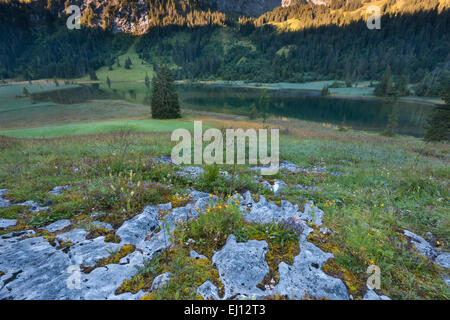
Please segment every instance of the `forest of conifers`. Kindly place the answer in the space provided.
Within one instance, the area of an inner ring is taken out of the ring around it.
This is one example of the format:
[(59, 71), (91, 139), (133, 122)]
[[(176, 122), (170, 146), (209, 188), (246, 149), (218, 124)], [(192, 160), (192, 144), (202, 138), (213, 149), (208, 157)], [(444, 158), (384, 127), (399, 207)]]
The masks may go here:
[[(35, 79), (42, 78), (73, 78), (81, 76), (104, 65), (113, 65), (117, 56), (123, 53), (134, 43), (139, 56), (146, 62), (154, 64), (166, 62), (172, 65), (177, 79), (210, 79), (241, 80), (261, 82), (298, 82), (327, 79), (379, 80), (389, 65), (395, 78), (406, 76), (412, 84), (424, 81), (444, 82), (449, 80), (450, 24), (449, 10), (439, 10), (432, 5), (434, 0), (424, 1), (416, 0), (401, 14), (388, 13), (392, 1), (387, 1), (381, 23), (381, 30), (369, 30), (363, 18), (350, 18), (342, 13), (357, 8), (363, 1), (355, 0), (349, 4), (340, 0), (333, 0), (330, 7), (300, 4), (289, 8), (278, 8), (257, 18), (227, 16), (206, 7), (198, 1), (181, 1), (184, 5), (174, 1), (146, 0), (152, 23), (147, 33), (140, 35), (113, 33), (108, 27), (109, 16), (95, 17), (103, 21), (102, 26), (91, 23), (96, 19), (84, 19), (83, 30), (67, 30), (65, 22), (66, 16), (55, 14), (52, 2), (63, 6), (65, 1), (49, 0), (46, 6), (39, 7), (39, 11), (29, 4), (6, 1), (0, 1), (0, 79), (11, 78)], [(297, 19), (302, 25), (295, 31), (281, 29), (275, 25), (284, 23), (290, 19)], [(133, 1), (128, 0), (123, 5), (133, 6)], [(341, 9), (330, 15), (331, 8)], [(114, 7), (108, 11), (113, 15)]]

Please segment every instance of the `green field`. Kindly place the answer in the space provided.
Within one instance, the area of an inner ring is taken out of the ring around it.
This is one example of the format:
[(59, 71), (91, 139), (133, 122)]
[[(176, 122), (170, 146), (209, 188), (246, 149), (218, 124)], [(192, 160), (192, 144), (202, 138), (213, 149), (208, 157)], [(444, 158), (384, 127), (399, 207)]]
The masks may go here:
[[(134, 81), (133, 82), (139, 81), (143, 82), (147, 73), (151, 80), (152, 76), (153, 78), (154, 71), (152, 66), (140, 59), (135, 50), (134, 44), (132, 45), (127, 52), (123, 54), (118, 57), (120, 63), (120, 67), (117, 66), (117, 62), (112, 66), (113, 70), (109, 70), (109, 66), (104, 66), (97, 70), (96, 74), (99, 80), (100, 81), (105, 82), (108, 76), (112, 82)], [(125, 69), (125, 60), (129, 57), (132, 62), (130, 69)], [(90, 81), (90, 77), (87, 75), (83, 77), (76, 80), (78, 81)]]
[[(50, 101), (34, 102), (29, 96), (36, 93), (42, 93), (56, 90), (60, 91), (78, 87), (76, 84), (72, 85), (42, 83), (0, 86), (0, 135), (19, 138), (51, 138), (72, 135), (110, 133), (123, 131), (140, 132), (169, 132), (179, 128), (192, 129), (192, 123), (185, 120), (151, 120), (151, 107), (141, 104), (148, 90), (143, 83), (122, 82), (115, 84), (115, 90), (123, 99), (118, 100), (106, 99), (67, 104), (58, 103)], [(104, 83), (99, 87), (108, 94), (114, 94), (113, 89), (109, 89)], [(133, 88), (137, 93), (136, 97), (131, 97), (128, 92)], [(29, 91), (29, 95), (23, 93), (24, 88)]]
[(28, 96), (24, 96), (23, 91), (24, 87), (31, 93), (38, 93), (56, 89), (73, 88), (77, 85), (66, 85), (60, 84), (58, 88), (53, 84), (24, 84), (22, 85), (14, 85), (0, 86), (0, 130), (36, 127), (43, 126), (63, 125), (82, 122), (119, 119), (150, 118), (150, 107), (143, 105), (137, 101), (113, 100), (92, 100), (84, 102), (69, 104), (63, 104), (47, 101), (33, 102)]
[(18, 129), (0, 131), (0, 135), (18, 138), (52, 138), (73, 135), (88, 135), (104, 133), (125, 132), (170, 132), (179, 128), (184, 128), (189, 130), (193, 130), (193, 123), (188, 121), (168, 120), (158, 120), (149, 119), (145, 120), (129, 120), (107, 121), (101, 121), (88, 123), (72, 124), (60, 126), (55, 126)]

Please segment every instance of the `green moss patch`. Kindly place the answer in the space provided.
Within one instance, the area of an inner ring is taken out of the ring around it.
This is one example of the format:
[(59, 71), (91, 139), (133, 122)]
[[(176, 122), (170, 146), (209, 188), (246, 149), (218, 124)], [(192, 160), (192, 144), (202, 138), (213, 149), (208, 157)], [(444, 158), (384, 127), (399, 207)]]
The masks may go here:
[(120, 260), (131, 253), (135, 251), (135, 246), (133, 245), (125, 245), (120, 248), (118, 252), (113, 253), (108, 257), (100, 259), (94, 266), (90, 267), (81, 266), (81, 270), (85, 273), (87, 273), (87, 274), (91, 272), (95, 269), (101, 267), (111, 264), (115, 264), (119, 263)]
[(172, 276), (167, 284), (161, 288), (143, 297), (142, 300), (201, 300), (204, 298), (196, 293), (197, 288), (206, 281), (209, 280), (219, 288), (219, 295), (223, 295), (224, 289), (223, 285), (220, 281), (218, 271), (211, 266), (210, 260), (206, 259), (193, 259), (188, 256), (188, 251), (184, 249), (179, 249), (177, 250), (172, 250), (165, 268), (164, 268), (163, 272), (171, 272)]

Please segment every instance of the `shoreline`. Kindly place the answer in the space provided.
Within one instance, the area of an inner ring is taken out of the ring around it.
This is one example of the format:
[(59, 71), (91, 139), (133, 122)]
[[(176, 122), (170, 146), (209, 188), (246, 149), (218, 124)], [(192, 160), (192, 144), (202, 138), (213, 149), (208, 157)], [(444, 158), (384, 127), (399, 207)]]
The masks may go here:
[[(245, 83), (240, 81), (233, 83), (232, 82), (228, 83), (221, 81), (202, 81), (188, 82), (185, 80), (180, 80), (175, 83), (183, 85), (199, 85), (232, 88), (264, 89), (271, 90), (279, 90), (294, 91), (313, 94), (316, 95), (320, 95), (321, 89), (315, 88), (313, 86), (323, 82), (288, 83), (263, 83), (259, 84), (249, 83)], [(358, 88), (330, 88), (331, 95), (323, 97), (326, 98), (361, 100), (379, 100), (388, 102), (392, 102), (395, 98), (385, 97), (377, 97), (371, 94), (356, 94), (352, 95), (340, 93), (339, 89), (353, 90)], [(423, 98), (415, 96), (398, 97), (398, 102), (409, 103), (413, 103), (425, 105), (440, 105), (444, 103), (443, 100), (438, 97), (425, 97)], [(360, 87), (361, 89), (366, 87)]]
[[(192, 82), (187, 80), (176, 80), (175, 83), (179, 85), (199, 85), (232, 88), (241, 88), (256, 89), (296, 91), (315, 95), (319, 95), (324, 85), (328, 85), (335, 81), (322, 81), (299, 83), (289, 83), (285, 82), (273, 83), (256, 83), (252, 82), (246, 83), (243, 81), (227, 81), (217, 80), (213, 81), (207, 80), (201, 80)], [(323, 97), (326, 98), (340, 99), (361, 100), (377, 100), (381, 101), (392, 102), (395, 98), (385, 97), (375, 97), (368, 89), (367, 82), (360, 82), (360, 86), (356, 88), (330, 88), (331, 95)], [(398, 102), (411, 103), (436, 106), (444, 104), (443, 100), (438, 97), (429, 97), (408, 96), (397, 98)], [(77, 85), (102, 83), (102, 80), (88, 81), (74, 81), (69, 85)], [(54, 84), (54, 82), (46, 79), (33, 80), (31, 85)], [(0, 86), (17, 85), (29, 85), (29, 81), (14, 81), (4, 84), (0, 84)], [(143, 80), (135, 80), (131, 81), (113, 81), (117, 83), (129, 82), (143, 83)], [(59, 81), (65, 81), (62, 79), (56, 79)], [(343, 91), (348, 91), (348, 93), (342, 92)]]

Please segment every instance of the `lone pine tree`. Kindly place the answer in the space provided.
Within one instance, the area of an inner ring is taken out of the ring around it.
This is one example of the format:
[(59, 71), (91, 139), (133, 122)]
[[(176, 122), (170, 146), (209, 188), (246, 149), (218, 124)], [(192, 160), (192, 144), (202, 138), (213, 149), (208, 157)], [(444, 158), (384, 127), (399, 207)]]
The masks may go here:
[(178, 96), (174, 88), (174, 82), (172, 74), (169, 68), (165, 65), (161, 64), (158, 68), (157, 72), (153, 79), (152, 84), (152, 95), (151, 99), (152, 117), (156, 119), (172, 119), (181, 117), (180, 112), (180, 107), (179, 103)]

